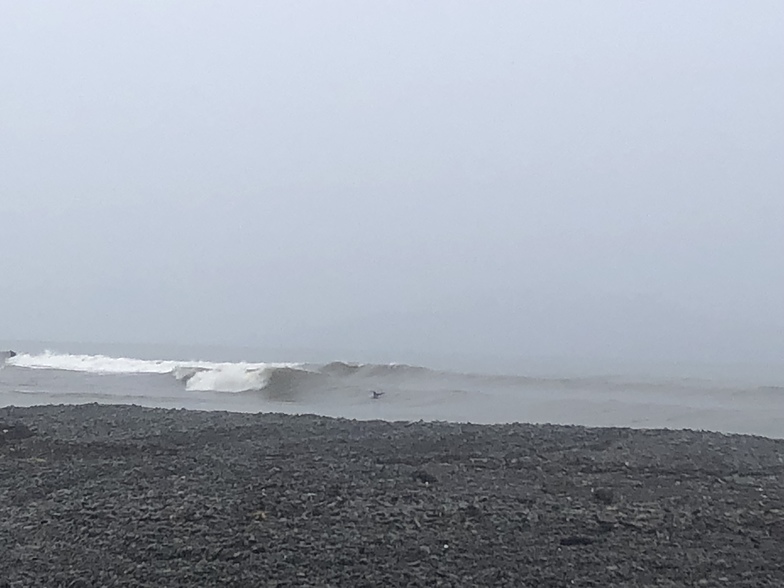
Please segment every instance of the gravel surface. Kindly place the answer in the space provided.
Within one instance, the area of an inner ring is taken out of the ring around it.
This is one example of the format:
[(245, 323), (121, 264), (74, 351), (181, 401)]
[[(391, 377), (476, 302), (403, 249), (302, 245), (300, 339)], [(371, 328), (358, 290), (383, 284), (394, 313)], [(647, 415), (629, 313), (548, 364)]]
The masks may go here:
[(312, 416), (257, 415), (87, 405), (0, 409), (0, 587), (210, 586), (521, 586), (540, 587), (593, 586), (784, 586), (784, 441), (692, 431), (642, 431), (558, 426), (361, 422)]

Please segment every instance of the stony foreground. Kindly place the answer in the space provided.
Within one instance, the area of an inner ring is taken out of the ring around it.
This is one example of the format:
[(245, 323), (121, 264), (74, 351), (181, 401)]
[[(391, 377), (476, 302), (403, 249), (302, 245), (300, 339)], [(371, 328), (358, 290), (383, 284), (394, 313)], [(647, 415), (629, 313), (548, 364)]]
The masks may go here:
[(647, 431), (523, 425), (483, 426), (451, 424), (356, 422), (318, 417), (208, 413), (91, 405), (0, 409), (0, 587), (177, 586), (558, 586), (784, 586), (784, 441), (686, 431)]

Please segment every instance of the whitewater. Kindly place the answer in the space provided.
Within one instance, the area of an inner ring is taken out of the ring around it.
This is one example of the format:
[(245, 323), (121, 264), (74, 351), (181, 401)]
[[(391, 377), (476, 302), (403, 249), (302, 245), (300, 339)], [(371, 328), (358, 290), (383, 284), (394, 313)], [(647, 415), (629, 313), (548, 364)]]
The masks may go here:
[(348, 362), (306, 363), (148, 359), (95, 354), (16, 350), (16, 355), (0, 352), (0, 406), (85, 403), (130, 404), (153, 407), (250, 412), (310, 413), (336, 417), (401, 421), (437, 420), (482, 423), (530, 422), (642, 428), (690, 428), (784, 438), (784, 379), (780, 374), (754, 378), (592, 375), (581, 377), (573, 374), (541, 376), (468, 373), (403, 364), (352, 363)]

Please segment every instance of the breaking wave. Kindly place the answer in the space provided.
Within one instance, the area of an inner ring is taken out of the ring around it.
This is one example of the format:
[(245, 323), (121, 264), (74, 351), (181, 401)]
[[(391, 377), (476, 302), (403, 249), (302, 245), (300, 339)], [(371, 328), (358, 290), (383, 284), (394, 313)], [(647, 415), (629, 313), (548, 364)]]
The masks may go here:
[(57, 370), (102, 375), (115, 375), (154, 374), (169, 375), (183, 384), (186, 390), (197, 392), (222, 392), (235, 393), (263, 391), (270, 400), (289, 401), (299, 400), (304, 394), (335, 387), (364, 389), (373, 385), (381, 385), (385, 379), (403, 380), (435, 372), (426, 368), (401, 364), (361, 364), (338, 362), (323, 364), (226, 362), (163, 360), (150, 360), (122, 357), (70, 354), (46, 351), (39, 354), (20, 353), (14, 356), (7, 354), (4, 358), (6, 365), (35, 370)]
[(5, 360), (7, 365), (23, 368), (42, 370), (60, 370), (103, 375), (168, 374), (184, 384), (187, 390), (200, 391), (239, 392), (263, 389), (267, 384), (271, 374), (275, 369), (296, 368), (301, 364), (277, 363), (221, 362), (162, 360), (149, 360), (99, 355), (86, 355), (64, 354), (47, 351), (40, 354), (18, 354)]

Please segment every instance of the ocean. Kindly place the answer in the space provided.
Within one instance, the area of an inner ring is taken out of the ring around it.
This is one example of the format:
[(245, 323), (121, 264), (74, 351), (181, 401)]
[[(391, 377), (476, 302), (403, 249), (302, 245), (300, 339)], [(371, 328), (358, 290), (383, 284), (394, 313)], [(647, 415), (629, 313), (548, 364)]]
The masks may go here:
[(215, 411), (305, 413), (365, 420), (430, 421), (434, 420), (483, 423), (529, 422), (641, 428), (700, 429), (784, 438), (784, 368), (780, 366), (690, 366), (671, 364), (646, 366), (617, 363), (612, 365), (570, 364), (554, 362), (506, 362), (505, 369), (459, 369), (463, 360), (432, 365), (338, 361), (266, 361), (247, 350), (193, 348), (14, 343), (14, 355), (0, 351), (0, 406), (99, 403)]

